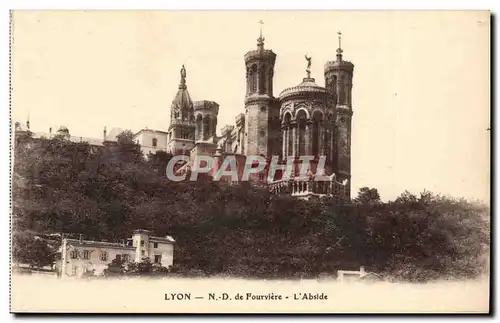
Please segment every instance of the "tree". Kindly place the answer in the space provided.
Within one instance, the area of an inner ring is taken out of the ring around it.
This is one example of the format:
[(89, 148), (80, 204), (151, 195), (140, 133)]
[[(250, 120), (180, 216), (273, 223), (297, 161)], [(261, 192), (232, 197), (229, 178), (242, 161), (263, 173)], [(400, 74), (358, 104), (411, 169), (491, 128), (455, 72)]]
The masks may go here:
[(33, 268), (41, 268), (46, 266), (50, 266), (54, 265), (56, 252), (48, 245), (46, 241), (40, 238), (35, 235), (29, 234), (18, 233), (13, 235), (13, 249), (12, 254), (14, 262), (21, 264), (26, 264)]
[(104, 276), (109, 276), (107, 277), (115, 276), (119, 276), (124, 275), (125, 271), (125, 267), (123, 261), (120, 259), (116, 258), (111, 261), (111, 262), (108, 266), (104, 271)]
[[(244, 183), (237, 185), (228, 185), (204, 179), (196, 182), (172, 182), (167, 179), (163, 169), (172, 156), (165, 153), (152, 154), (145, 160), (131, 132), (124, 132), (116, 145), (110, 144), (97, 149), (86, 144), (66, 141), (27, 138), (29, 145), (16, 144), (12, 192), (14, 240), (24, 237), (17, 231), (84, 233), (87, 238), (119, 241), (129, 237), (132, 231), (139, 228), (152, 229), (157, 236), (171, 235), (175, 237), (175, 273), (190, 275), (228, 275), (250, 277), (312, 277), (324, 272), (334, 274), (337, 270), (363, 267), (395, 279), (416, 281), (445, 277), (477, 277), (484, 266), (484, 259), (489, 250), (489, 207), (459, 199), (436, 196), (427, 191), (417, 196), (406, 191), (394, 201), (382, 202), (376, 188), (363, 187), (352, 204), (341, 205), (328, 198), (305, 201), (286, 196), (272, 195), (267, 188)], [(114, 261), (106, 271), (106, 275), (168, 273), (149, 262), (121, 264)], [(13, 251), (14, 259), (34, 259), (22, 254), (32, 249), (35, 255), (47, 253), (43, 246), (34, 241), (35, 248), (26, 248), (27, 243), (17, 241)]]
[(365, 205), (368, 204), (377, 204), (381, 202), (380, 197), (380, 196), (377, 189), (376, 188), (362, 187), (359, 191), (358, 196), (354, 199), (354, 203)]

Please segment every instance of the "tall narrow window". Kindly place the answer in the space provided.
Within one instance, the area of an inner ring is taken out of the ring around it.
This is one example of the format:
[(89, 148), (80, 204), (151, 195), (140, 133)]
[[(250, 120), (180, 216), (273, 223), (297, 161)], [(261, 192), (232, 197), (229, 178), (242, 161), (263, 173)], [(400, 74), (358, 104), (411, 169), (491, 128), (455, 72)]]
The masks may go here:
[(319, 133), (320, 135), (319, 128), (319, 121), (315, 120), (313, 124), (312, 139), (312, 154), (315, 156), (319, 155), (319, 140), (320, 142)]
[(300, 119), (298, 122), (298, 130), (297, 128), (298, 136), (298, 156), (302, 156), (305, 155), (305, 136), (306, 120), (304, 119)]
[(266, 93), (266, 69), (267, 69), (266, 65), (262, 65), (260, 68), (259, 77), (259, 93)]
[(202, 116), (199, 114), (196, 118), (196, 140), (201, 140), (202, 138)]
[(254, 65), (252, 65), (251, 70), (250, 80), (251, 90), (250, 92), (253, 93), (257, 92), (257, 67), (254, 63)]
[(202, 140), (206, 140), (209, 138), (210, 134), (210, 125), (211, 119), (209, 115), (205, 115), (203, 119), (203, 136)]
[(152, 146), (156, 148), (157, 146), (157, 138), (153, 138), (152, 141)]

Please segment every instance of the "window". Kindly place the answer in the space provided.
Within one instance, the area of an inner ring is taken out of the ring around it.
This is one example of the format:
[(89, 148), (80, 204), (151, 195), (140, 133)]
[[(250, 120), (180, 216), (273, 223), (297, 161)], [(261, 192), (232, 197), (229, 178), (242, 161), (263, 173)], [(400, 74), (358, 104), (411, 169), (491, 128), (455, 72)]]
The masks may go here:
[(145, 250), (141, 250), (141, 255), (144, 256), (145, 254)]
[(70, 255), (71, 259), (77, 259), (78, 257), (78, 250), (72, 250)]
[(157, 147), (157, 138), (153, 138), (152, 141), (152, 145), (153, 147)]
[(117, 254), (115, 257), (115, 259), (119, 262), (121, 262), (122, 258), (121, 260), (121, 255)]
[(72, 269), (72, 274), (75, 275), (76, 275), (77, 270), (77, 266), (74, 266)]
[(101, 261), (107, 261), (108, 257), (108, 256), (107, 252), (103, 251), (101, 251), (101, 253), (100, 257)]
[(154, 248), (158, 248), (158, 243), (154, 243)]
[(83, 258), (87, 260), (90, 259), (90, 251), (86, 250), (84, 250), (83, 254)]
[(143, 241), (142, 240), (140, 244), (142, 248), (143, 247), (144, 247), (145, 242)]
[(161, 255), (155, 255), (155, 257), (154, 262), (158, 264), (161, 263)]
[(266, 107), (265, 106), (261, 106), (260, 109), (261, 112), (265, 112), (266, 111)]
[(123, 254), (122, 257), (123, 262), (128, 262), (129, 260), (129, 255), (127, 254)]

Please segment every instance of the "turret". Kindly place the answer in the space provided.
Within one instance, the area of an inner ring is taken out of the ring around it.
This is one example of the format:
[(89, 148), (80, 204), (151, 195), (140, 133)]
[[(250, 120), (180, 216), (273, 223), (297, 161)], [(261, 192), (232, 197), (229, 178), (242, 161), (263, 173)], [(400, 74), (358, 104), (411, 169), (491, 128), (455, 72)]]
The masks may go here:
[(171, 116), (170, 125), (168, 131), (168, 141), (167, 148), (170, 153), (175, 154), (186, 154), (194, 147), (195, 135), (195, 124), (193, 103), (187, 90), (186, 81), (186, 70), (183, 64), (180, 72), (181, 78), (177, 93), (171, 105)]
[(245, 101), (245, 125), (244, 153), (247, 155), (262, 155), (267, 156), (280, 153), (281, 148), (279, 122), (279, 107), (273, 95), (273, 85), (274, 67), (276, 59), (276, 54), (271, 50), (264, 48), (264, 38), (261, 31), (260, 36), (257, 40), (257, 49), (247, 52), (244, 57), (245, 61), (247, 86)]
[(325, 83), (327, 91), (329, 91), (334, 101), (330, 103), (330, 106), (335, 108), (336, 114), (334, 119), (335, 124), (333, 140), (334, 148), (333, 155), (335, 172), (339, 181), (348, 180), (347, 197), (350, 198), (351, 162), (351, 124), (353, 112), (352, 107), (352, 95), (353, 73), (354, 65), (350, 62), (343, 60), (343, 52), (341, 44), (341, 33), (338, 31), (338, 40), (339, 44), (335, 61), (330, 61), (325, 64)]

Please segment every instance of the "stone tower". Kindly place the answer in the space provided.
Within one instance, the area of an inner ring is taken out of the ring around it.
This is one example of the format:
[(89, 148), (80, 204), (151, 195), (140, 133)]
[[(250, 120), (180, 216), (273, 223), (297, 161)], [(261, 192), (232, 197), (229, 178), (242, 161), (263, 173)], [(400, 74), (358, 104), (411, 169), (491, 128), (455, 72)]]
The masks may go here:
[(279, 154), (281, 150), (281, 138), (279, 118), (279, 106), (273, 95), (273, 85), (274, 67), (276, 58), (276, 54), (271, 50), (264, 49), (264, 39), (261, 34), (258, 39), (257, 50), (251, 50), (245, 54), (246, 76), (245, 119), (245, 137), (243, 141), (244, 154), (249, 155), (260, 155), (269, 156), (275, 154)]
[(208, 141), (216, 136), (217, 119), (218, 115), (219, 107), (218, 103), (212, 101), (208, 101), (195, 101), (193, 107), (194, 105), (195, 123), (196, 123), (195, 140), (196, 142), (203, 141)]
[(325, 87), (332, 95), (336, 111), (334, 141), (335, 149), (333, 155), (334, 169), (338, 180), (343, 181), (348, 180), (346, 194), (348, 194), (347, 198), (350, 198), (351, 160), (351, 122), (353, 113), (351, 100), (354, 65), (350, 62), (344, 61), (342, 55), (343, 51), (341, 47), (341, 34), (339, 31), (338, 36), (339, 44), (335, 61), (330, 61), (325, 64)]
[(181, 78), (177, 93), (171, 105), (171, 116), (170, 125), (168, 131), (168, 141), (167, 148), (168, 152), (176, 155), (179, 154), (188, 154), (194, 146), (195, 134), (195, 123), (193, 103), (187, 90), (186, 81), (186, 70), (183, 64), (180, 74), (181, 74)]

